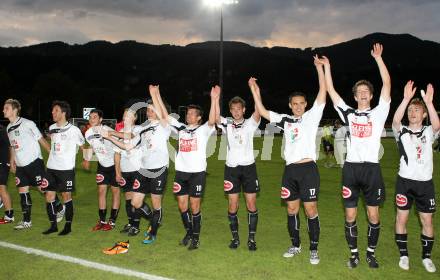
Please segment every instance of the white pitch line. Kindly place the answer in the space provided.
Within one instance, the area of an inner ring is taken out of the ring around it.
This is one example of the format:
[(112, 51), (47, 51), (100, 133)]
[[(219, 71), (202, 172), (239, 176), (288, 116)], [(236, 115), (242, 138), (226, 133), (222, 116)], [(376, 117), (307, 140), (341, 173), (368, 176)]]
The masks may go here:
[(37, 255), (56, 260), (59, 260), (67, 262), (81, 265), (86, 267), (91, 268), (122, 275), (127, 276), (131, 276), (136, 277), (141, 279), (154, 280), (171, 280), (173, 279), (153, 275), (132, 270), (109, 265), (107, 265), (82, 259), (49, 252), (37, 249), (21, 246), (6, 242), (0, 241), (0, 247), (7, 248), (23, 252), (28, 254), (32, 254)]

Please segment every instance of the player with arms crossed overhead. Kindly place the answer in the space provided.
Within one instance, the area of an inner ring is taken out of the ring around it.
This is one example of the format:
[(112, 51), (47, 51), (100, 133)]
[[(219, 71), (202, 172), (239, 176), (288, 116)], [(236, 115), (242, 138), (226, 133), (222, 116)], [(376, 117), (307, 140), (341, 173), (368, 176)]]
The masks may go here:
[(75, 189), (75, 164), (78, 147), (82, 148), (85, 141), (83, 136), (79, 128), (68, 122), (71, 112), (70, 105), (64, 101), (54, 101), (52, 104), (52, 115), (54, 123), (49, 128), (49, 132), (51, 140), (51, 147), (47, 164), (47, 179), (49, 183), (45, 189), (46, 193), (46, 208), (51, 227), (42, 234), (50, 234), (58, 231), (55, 209), (55, 200), (56, 192), (61, 192), (66, 210), (65, 216), (66, 220), (64, 228), (58, 235), (66, 235), (71, 232), (74, 210), (72, 197), (72, 193)]
[[(102, 124), (103, 116), (103, 112), (97, 108), (90, 111), (89, 120), (89, 124), (92, 126), (85, 132), (85, 138), (92, 148), (98, 160), (98, 165), (96, 175), (96, 181), (98, 189), (98, 208), (99, 220), (97, 224), (93, 227), (93, 231), (101, 230), (106, 231), (110, 230), (114, 228), (118, 213), (120, 204), (120, 189), (116, 181), (116, 176), (114, 162), (114, 146), (112, 142), (103, 138), (100, 132), (102, 129), (113, 130), (109, 127)], [(106, 220), (106, 215), (107, 211), (106, 202), (107, 186), (110, 186), (112, 194), (112, 207), (110, 217), (108, 223)], [(89, 163), (84, 159), (86, 167)]]
[(8, 178), (12, 159), (12, 148), (10, 144), (6, 128), (0, 125), (0, 205), (4, 204), (5, 210), (5, 216), (2, 218), (0, 218), (0, 224), (6, 224), (14, 222), (14, 212), (12, 206), (12, 202), (7, 187)]
[(289, 105), (294, 115), (280, 114), (267, 110), (263, 105), (258, 85), (254, 78), (249, 81), (256, 106), (261, 116), (268, 120), (284, 131), (284, 157), (286, 164), (282, 180), (281, 197), (287, 203), (287, 217), (288, 231), (291, 239), (292, 245), (283, 255), (285, 257), (293, 257), (301, 252), (300, 237), (299, 231), (300, 227), (299, 211), (302, 201), (307, 218), (308, 230), (310, 241), (310, 263), (315, 265), (319, 263), (318, 246), (320, 230), (320, 226), (317, 205), (320, 187), (320, 178), (318, 168), (316, 164), (316, 136), (325, 105), (326, 99), (326, 90), (324, 76), (324, 69), (317, 56), (314, 56), (314, 63), (318, 74), (319, 86), (319, 90), (311, 110), (305, 111), (307, 105), (306, 94), (299, 92), (295, 92), (289, 95)]
[(229, 248), (236, 249), (240, 244), (238, 231), (239, 225), (237, 214), (239, 206), (239, 196), (243, 186), (243, 188), (248, 214), (248, 226), (249, 230), (248, 239), (248, 249), (254, 252), (257, 248), (255, 238), (258, 221), (258, 213), (256, 205), (257, 194), (260, 190), (254, 156), (253, 143), (253, 139), (255, 132), (258, 128), (261, 118), (257, 110), (255, 110), (250, 118), (244, 119), (246, 104), (242, 98), (235, 96), (229, 102), (229, 108), (232, 118), (225, 118), (220, 116), (220, 111), (219, 104), (216, 104), (217, 121), (218, 125), (226, 135), (227, 143), (227, 150), (226, 163), (224, 171), (224, 191), (228, 196), (228, 216), (232, 238)]
[(375, 250), (378, 242), (380, 229), (379, 212), (379, 206), (383, 201), (385, 193), (384, 184), (379, 163), (379, 151), (382, 132), (389, 112), (391, 99), (391, 79), (382, 57), (383, 46), (376, 43), (370, 53), (375, 60), (379, 69), (383, 84), (378, 105), (373, 110), (370, 103), (373, 97), (373, 86), (369, 81), (363, 80), (357, 81), (353, 87), (354, 98), (357, 103), (357, 109), (353, 109), (346, 104), (336, 91), (333, 85), (330, 63), (325, 56), (321, 60), (325, 67), (325, 75), (327, 88), (333, 104), (341, 119), (348, 128), (347, 151), (346, 161), (342, 171), (342, 194), (345, 211), (345, 234), (348, 245), (351, 251), (351, 256), (347, 264), (349, 268), (357, 268), (359, 261), (359, 254), (357, 246), (357, 227), (356, 220), (358, 199), (362, 191), (367, 206), (368, 226), (368, 246), (366, 256), (366, 260), (370, 268), (378, 268), (379, 265), (375, 256)]
[[(47, 151), (50, 152), (50, 146), (45, 139), (33, 121), (20, 117), (21, 105), (19, 101), (14, 99), (9, 99), (5, 101), (3, 112), (4, 116), (10, 122), (7, 127), (7, 131), (10, 144), (12, 148), (11, 163), (11, 168), (16, 170), (16, 176), (15, 180), (20, 196), (20, 200), (23, 216), (23, 220), (17, 224), (14, 228), (18, 230), (31, 228), (32, 224), (31, 219), (32, 200), (29, 191), (29, 186), (37, 186), (43, 193), (48, 184), (46, 177), (46, 172), (41, 152), (40, 145)], [(54, 206), (57, 212), (64, 212), (60, 203), (56, 196)], [(62, 219), (62, 213), (57, 213), (60, 220)]]
[[(436, 268), (431, 259), (431, 253), (434, 242), (433, 213), (435, 212), (435, 195), (434, 186), (432, 178), (433, 168), (433, 156), (432, 145), (435, 139), (435, 136), (440, 129), (440, 123), (439, 118), (433, 103), (434, 89), (430, 83), (427, 88), (426, 95), (422, 90), (422, 96), (424, 103), (418, 98), (412, 99), (416, 90), (413, 86), (413, 82), (409, 80), (404, 89), (404, 97), (400, 105), (395, 112), (393, 120), (393, 131), (398, 144), (400, 155), (400, 167), (396, 182), (396, 187), (395, 198), (397, 209), (395, 232), (395, 240), (400, 252), (399, 266), (405, 270), (409, 270), (409, 263), (407, 243), (407, 230), (406, 226), (409, 216), (409, 211), (414, 201), (419, 215), (422, 228), (421, 238), (422, 248), (422, 262), (425, 268), (429, 272), (435, 272)], [(405, 114), (405, 110), (407, 110), (409, 125), (404, 127), (401, 122)], [(428, 115), (431, 122), (430, 126), (423, 125), (424, 120)]]
[[(186, 231), (185, 237), (181, 240), (180, 244), (186, 246), (189, 244), (188, 250), (193, 250), (199, 248), (200, 242), (201, 216), (201, 200), (205, 186), (206, 180), (206, 168), (207, 166), (206, 153), (207, 144), (210, 136), (215, 132), (216, 112), (215, 105), (220, 95), (220, 87), (216, 86), (211, 88), (211, 103), (208, 123), (200, 124), (202, 120), (203, 112), (200, 106), (196, 105), (188, 105), (186, 115), (186, 124), (178, 122), (175, 118), (168, 116), (168, 112), (161, 101), (161, 110), (164, 118), (168, 120), (172, 129), (178, 133), (178, 149), (175, 162), (175, 167), (176, 173), (173, 187), (173, 191), (177, 198), (179, 208), (183, 224)], [(161, 100), (160, 93), (156, 96)]]

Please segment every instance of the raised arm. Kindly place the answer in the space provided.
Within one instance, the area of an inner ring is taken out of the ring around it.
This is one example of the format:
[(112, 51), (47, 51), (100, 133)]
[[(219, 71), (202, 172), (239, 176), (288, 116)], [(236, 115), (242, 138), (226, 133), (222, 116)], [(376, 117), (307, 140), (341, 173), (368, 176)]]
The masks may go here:
[(331, 72), (331, 68), (329, 59), (325, 56), (324, 56), (319, 60), (324, 64), (325, 76), (325, 80), (326, 88), (333, 103), (335, 105), (339, 103), (341, 99), (340, 95), (337, 92), (334, 87)]
[(168, 125), (168, 120), (167, 116), (165, 119), (161, 104), (161, 101), (159, 101), (160, 95), (159, 87), (158, 85), (156, 86), (150, 85), (149, 87), (149, 91), (153, 101), (154, 111), (155, 109), (156, 114), (158, 117), (162, 126), (164, 127)]
[(373, 45), (373, 49), (371, 50), (371, 54), (376, 61), (377, 65), (378, 65), (383, 85), (382, 86), (381, 92), (381, 96), (385, 101), (389, 102), (391, 99), (391, 79), (389, 73), (385, 64), (382, 58), (383, 48), (382, 44), (377, 43)]
[(414, 82), (410, 80), (411, 81), (408, 81), (404, 88), (404, 95), (403, 99), (401, 103), (396, 110), (393, 119), (393, 121), (392, 125), (395, 130), (400, 130), (401, 126), (401, 122), (405, 114), (407, 106), (415, 94), (416, 88), (413, 88)]
[(261, 119), (261, 116), (258, 110), (256, 105), (254, 105), (254, 111), (252, 115), (252, 116), (255, 121), (255, 122), (259, 123)]
[(260, 91), (260, 89), (256, 81), (256, 78), (252, 77), (251, 77), (248, 82), (251, 92), (253, 96), (254, 102), (258, 112), (262, 117), (270, 121), (270, 116), (269, 112), (264, 106), (262, 102)]
[(210, 93), (211, 99), (211, 103), (210, 110), (209, 114), (208, 125), (212, 127), (213, 126), (216, 124), (218, 118), (217, 115), (216, 103), (220, 102), (219, 101), (221, 89), (217, 84), (216, 86), (211, 88), (211, 95)]
[(215, 104), (215, 115), (216, 119), (215, 120), (216, 124), (220, 124), (221, 122), (221, 117), (220, 112), (221, 114), (220, 103), (220, 95), (219, 97), (215, 103), (214, 106)]
[(432, 84), (428, 84), (426, 91), (426, 93), (422, 91), (421, 94), (424, 101), (426, 105), (428, 111), (429, 119), (430, 119), (433, 132), (436, 133), (440, 130), (440, 121), (436, 110), (433, 104), (433, 100), (434, 90)]
[[(155, 91), (155, 95), (156, 101), (158, 104), (158, 108), (160, 108), (161, 114), (163, 119), (167, 121), (168, 121), (168, 118), (169, 114), (165, 106), (161, 97), (160, 90), (159, 92), (159, 87), (157, 87), (157, 91)], [(153, 104), (155, 101), (155, 99), (153, 99)]]
[(327, 94), (326, 86), (324, 70), (324, 66), (322, 62), (319, 59), (317, 55), (315, 55), (314, 58), (314, 64), (316, 68), (318, 76), (319, 84), (319, 90), (316, 98), (316, 102), (320, 105), (326, 103), (326, 92)]

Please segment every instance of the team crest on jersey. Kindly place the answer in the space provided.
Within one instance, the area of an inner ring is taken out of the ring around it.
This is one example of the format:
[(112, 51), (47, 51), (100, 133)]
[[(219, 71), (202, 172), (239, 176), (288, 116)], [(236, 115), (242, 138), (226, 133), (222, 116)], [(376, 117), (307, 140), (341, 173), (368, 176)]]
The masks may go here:
[(352, 192), (349, 188), (348, 188), (345, 186), (343, 186), (342, 189), (342, 197), (345, 199), (349, 198), (350, 196), (351, 198)]
[(118, 182), (118, 184), (122, 187), (124, 187), (126, 184), (126, 180), (122, 177)]
[(101, 174), (96, 174), (96, 183), (102, 183), (104, 180), (104, 176)]
[(396, 205), (399, 207), (405, 207), (407, 205), (408, 201), (407, 197), (405, 195), (401, 194), (397, 194), (396, 197)]
[(20, 136), (20, 134), (19, 130), (15, 130), (14, 132), (15, 136)]
[(49, 183), (47, 179), (45, 178), (44, 177), (41, 181), (40, 187), (43, 188), (43, 189), (48, 187)]
[(133, 183), (133, 189), (135, 189), (135, 190), (139, 188), (141, 184), (140, 183), (136, 178)]
[(179, 183), (175, 182), (174, 181), (173, 188), (173, 193), (179, 193), (181, 190), (181, 185)]
[(233, 183), (227, 180), (224, 180), (224, 191), (227, 192), (232, 190), (233, 188)]
[(19, 178), (17, 177), (15, 177), (15, 183), (17, 187), (20, 183), (21, 182)]
[(288, 189), (284, 187), (282, 187), (281, 190), (281, 197), (282, 199), (286, 199), (290, 197), (291, 193), (290, 193), (289, 189)]

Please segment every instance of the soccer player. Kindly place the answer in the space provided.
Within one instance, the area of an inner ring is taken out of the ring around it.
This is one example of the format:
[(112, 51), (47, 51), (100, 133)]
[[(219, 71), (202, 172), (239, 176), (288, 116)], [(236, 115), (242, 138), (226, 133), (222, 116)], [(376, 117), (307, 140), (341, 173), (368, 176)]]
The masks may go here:
[(47, 166), (47, 179), (49, 183), (45, 188), (46, 194), (46, 208), (50, 224), (50, 228), (42, 233), (47, 235), (58, 231), (55, 209), (55, 200), (56, 192), (60, 192), (62, 196), (66, 210), (65, 216), (66, 220), (64, 228), (59, 234), (61, 236), (69, 234), (72, 229), (72, 224), (74, 212), (72, 193), (75, 189), (75, 164), (78, 147), (82, 148), (85, 142), (85, 140), (79, 128), (68, 122), (71, 112), (70, 105), (64, 101), (54, 101), (52, 104), (52, 116), (54, 123), (49, 128), (49, 132), (51, 140), (51, 146)]
[[(433, 155), (432, 146), (436, 135), (440, 129), (440, 123), (439, 118), (433, 103), (434, 88), (430, 83), (427, 87), (426, 94), (422, 91), (422, 96), (424, 103), (418, 98), (412, 99), (416, 90), (413, 86), (413, 81), (408, 81), (404, 89), (404, 96), (402, 102), (395, 112), (393, 120), (393, 131), (398, 144), (400, 155), (400, 167), (396, 182), (396, 187), (395, 198), (397, 209), (395, 232), (395, 240), (400, 253), (399, 267), (405, 270), (409, 270), (409, 263), (407, 243), (407, 230), (406, 226), (409, 216), (409, 211), (414, 201), (419, 215), (422, 228), (421, 237), (422, 249), (422, 262), (426, 270), (432, 273), (437, 270), (431, 259), (431, 253), (434, 242), (433, 213), (435, 212), (435, 195), (434, 186), (432, 178), (433, 168)], [(403, 126), (401, 122), (405, 114), (405, 110), (407, 110), (408, 126)], [(428, 115), (431, 122), (430, 126), (423, 125), (425, 119)]]
[[(14, 228), (17, 230), (28, 229), (32, 227), (31, 217), (32, 203), (31, 197), (29, 190), (29, 186), (37, 186), (41, 192), (47, 185), (46, 172), (41, 152), (40, 145), (49, 152), (51, 147), (44, 138), (39, 130), (33, 121), (20, 117), (21, 105), (19, 101), (14, 99), (9, 99), (5, 101), (3, 110), (4, 116), (10, 122), (7, 127), (7, 131), (12, 153), (11, 158), (11, 166), (13, 170), (16, 165), (16, 176), (15, 180), (20, 196), (20, 200), (23, 216), (23, 220), (18, 223)], [(55, 201), (55, 206), (58, 210), (61, 205)]]
[[(114, 162), (114, 146), (111, 141), (103, 138), (99, 132), (103, 129), (112, 130), (111, 128), (102, 124), (103, 116), (103, 112), (97, 108), (90, 111), (89, 119), (89, 123), (91, 127), (86, 131), (85, 136), (86, 141), (89, 143), (98, 159), (98, 164), (96, 177), (96, 181), (98, 188), (98, 206), (99, 222), (93, 227), (93, 231), (101, 230), (106, 231), (110, 230), (114, 228), (118, 213), (120, 204), (120, 189), (116, 181), (116, 176)], [(107, 186), (110, 186), (112, 194), (112, 207), (110, 217), (108, 223), (106, 220), (106, 215), (107, 211), (106, 202)], [(88, 165), (88, 161), (84, 162)]]
[(255, 110), (250, 118), (244, 120), (244, 114), (246, 110), (246, 102), (241, 98), (237, 96), (229, 100), (229, 108), (232, 118), (219, 117), (220, 109), (216, 104), (216, 112), (218, 115), (218, 124), (227, 137), (227, 150), (226, 163), (224, 171), (224, 191), (228, 196), (228, 216), (232, 238), (229, 248), (236, 249), (240, 244), (238, 231), (239, 225), (237, 214), (239, 206), (239, 197), (241, 190), (243, 190), (246, 202), (248, 213), (248, 226), (249, 230), (248, 239), (248, 249), (253, 252), (257, 249), (255, 237), (258, 221), (258, 213), (256, 203), (257, 193), (260, 191), (255, 162), (253, 146), (253, 139), (255, 132), (258, 128), (261, 118), (257, 110)]
[(264, 106), (261, 98), (260, 91), (255, 79), (250, 79), (250, 86), (256, 106), (261, 116), (273, 123), (279, 128), (284, 130), (284, 157), (286, 164), (282, 180), (281, 197), (287, 203), (287, 217), (288, 231), (291, 239), (292, 245), (283, 255), (283, 257), (293, 257), (301, 252), (301, 246), (299, 230), (300, 226), (299, 212), (301, 201), (304, 207), (307, 218), (308, 230), (310, 241), (310, 263), (314, 265), (319, 264), (318, 246), (320, 231), (320, 226), (317, 205), (320, 187), (320, 178), (318, 168), (316, 164), (316, 136), (325, 105), (326, 99), (326, 91), (323, 66), (319, 61), (318, 56), (314, 56), (314, 63), (318, 74), (319, 86), (319, 90), (311, 110), (305, 111), (307, 105), (306, 94), (299, 92), (294, 92), (289, 95), (289, 106), (292, 111), (292, 115), (280, 114), (267, 110)]
[(7, 185), (8, 177), (10, 169), (10, 165), (12, 158), (12, 148), (10, 145), (8, 135), (4, 126), (0, 126), (0, 204), (4, 205), (5, 209), (5, 216), (2, 218), (0, 218), (0, 224), (6, 224), (14, 222), (14, 212), (12, 206), (12, 202), (8, 191), (7, 190)]
[(348, 245), (351, 251), (351, 256), (347, 264), (349, 268), (357, 268), (359, 261), (359, 254), (357, 246), (357, 227), (356, 220), (358, 199), (362, 191), (364, 195), (369, 223), (368, 228), (368, 244), (366, 260), (370, 268), (378, 268), (379, 265), (375, 256), (375, 250), (378, 242), (380, 229), (379, 212), (379, 206), (382, 202), (385, 194), (384, 184), (379, 163), (379, 152), (381, 136), (390, 107), (391, 97), (391, 79), (382, 57), (383, 45), (376, 43), (370, 53), (375, 60), (379, 69), (383, 84), (378, 105), (373, 110), (370, 103), (373, 97), (373, 86), (369, 81), (363, 80), (357, 81), (353, 87), (354, 98), (357, 104), (357, 109), (350, 108), (334, 89), (329, 61), (325, 56), (321, 60), (325, 67), (326, 86), (334, 106), (344, 124), (348, 127), (347, 152), (346, 160), (342, 172), (342, 194), (345, 211), (345, 234)]
[[(201, 216), (201, 199), (205, 187), (206, 177), (206, 166), (207, 168), (206, 153), (207, 143), (211, 134), (215, 133), (216, 113), (215, 105), (219, 98), (220, 94), (220, 87), (216, 86), (211, 88), (211, 104), (208, 122), (201, 124), (203, 112), (200, 106), (196, 105), (188, 105), (186, 115), (186, 125), (171, 117), (169, 119), (167, 110), (161, 101), (161, 110), (164, 118), (168, 120), (171, 126), (178, 134), (178, 151), (176, 156), (175, 167), (176, 173), (173, 187), (173, 191), (177, 198), (178, 204), (186, 234), (179, 244), (186, 246), (189, 244), (188, 250), (193, 250), (199, 248), (200, 242)], [(158, 100), (161, 100), (160, 94), (157, 93)], [(188, 209), (191, 208), (191, 213)]]
[[(121, 233), (126, 233), (130, 236), (135, 236), (139, 234), (140, 216), (150, 220), (152, 214), (149, 206), (141, 200), (139, 205), (137, 204), (138, 200), (138, 195), (133, 202), (134, 191), (145, 189), (145, 182), (144, 178), (140, 172), (141, 167), (142, 153), (140, 146), (135, 143), (136, 139), (133, 138), (134, 134), (139, 133), (143, 127), (135, 124), (137, 117), (136, 113), (130, 109), (125, 109), (123, 117), (123, 126), (120, 132), (109, 130), (101, 130), (102, 135), (116, 145), (114, 158), (115, 162), (116, 180), (125, 194), (125, 206), (128, 222), (121, 231)], [(112, 136), (122, 139), (121, 141), (114, 139)], [(140, 209), (137, 212), (134, 208), (134, 206)]]

